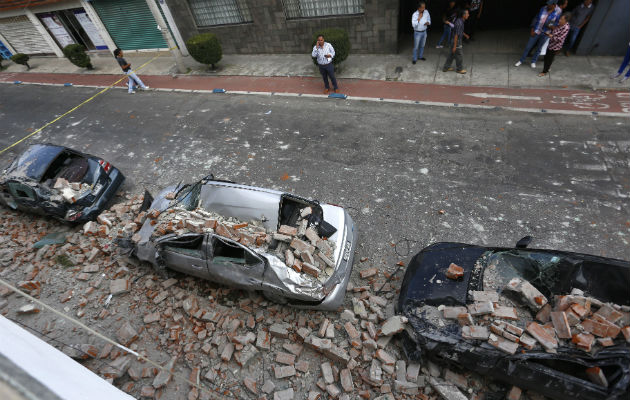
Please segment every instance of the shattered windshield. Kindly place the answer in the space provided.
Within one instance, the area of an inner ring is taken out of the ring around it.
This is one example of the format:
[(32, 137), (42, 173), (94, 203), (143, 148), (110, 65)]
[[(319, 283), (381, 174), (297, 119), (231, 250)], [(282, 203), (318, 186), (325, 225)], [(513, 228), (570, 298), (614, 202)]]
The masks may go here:
[(198, 206), (199, 202), (200, 194), (202, 185), (200, 181), (192, 185), (186, 186), (177, 193), (175, 201), (171, 206), (172, 208), (176, 205), (189, 211), (193, 211)]
[(545, 253), (517, 250), (507, 250), (509, 251), (490, 252), (486, 252), (478, 261), (484, 269), (483, 284), (485, 290), (495, 290), (499, 292), (514, 278), (519, 277), (523, 278), (531, 283), (542, 291), (546, 295), (553, 293), (553, 289), (557, 286), (557, 282), (561, 275), (558, 266), (563, 258), (556, 255)]

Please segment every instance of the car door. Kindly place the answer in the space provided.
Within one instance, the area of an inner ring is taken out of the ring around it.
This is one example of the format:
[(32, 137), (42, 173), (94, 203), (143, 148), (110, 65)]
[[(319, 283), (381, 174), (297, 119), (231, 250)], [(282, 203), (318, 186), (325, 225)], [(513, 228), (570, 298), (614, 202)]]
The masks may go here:
[(230, 286), (251, 290), (256, 290), (261, 288), (263, 275), (265, 264), (263, 258), (246, 247), (236, 242), (217, 235), (210, 235), (212, 252), (209, 256), (208, 261), (208, 268), (211, 280)]
[(201, 234), (189, 233), (164, 240), (159, 243), (159, 256), (168, 268), (187, 274), (199, 277), (205, 279), (209, 278), (207, 263), (207, 246), (208, 234)]

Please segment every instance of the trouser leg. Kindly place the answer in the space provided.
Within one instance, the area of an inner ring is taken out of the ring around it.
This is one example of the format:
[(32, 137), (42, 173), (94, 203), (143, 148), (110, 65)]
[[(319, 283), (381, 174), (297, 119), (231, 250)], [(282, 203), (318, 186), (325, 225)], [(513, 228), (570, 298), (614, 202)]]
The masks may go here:
[(420, 42), (420, 32), (414, 32), (414, 42), (412, 55), (412, 59), (414, 62), (417, 61), (418, 57), (417, 58), (419, 44)]
[(421, 32), (420, 31), (419, 49), (419, 53), (418, 58), (423, 58), (423, 54), (425, 45), (426, 44), (427, 32), (425, 31)]
[(134, 72), (130, 72), (128, 75), (142, 88), (144, 88), (146, 87), (144, 83), (142, 81)]
[(542, 72), (544, 73), (548, 73), (551, 65), (553, 63), (555, 56), (556, 55), (558, 51), (550, 50), (548, 49), (546, 54), (544, 57), (544, 67)]
[(451, 67), (453, 60), (455, 56), (453, 52), (452, 53), (452, 48), (449, 48), (447, 57), (444, 65), (443, 68), (445, 70)]
[(535, 46), (535, 50), (531, 60), (532, 63), (535, 63), (540, 55), (543, 45), (548, 41), (548, 37), (545, 35), (543, 35), (542, 34), (538, 36), (538, 39)]
[(333, 89), (336, 90), (338, 89), (337, 81), (335, 76), (334, 67), (332, 63), (332, 62), (327, 65), (327, 72), (329, 76), (333, 86)]
[(456, 61), (456, 65), (457, 71), (459, 71), (463, 70), (463, 51), (462, 47), (458, 47), (457, 49), (456, 47), (456, 51), (454, 56)]
[(325, 66), (319, 65), (320, 73), (322, 76), (324, 83), (325, 88), (328, 90), (329, 88), (328, 76), (328, 72), (325, 67)]
[[(622, 74), (623, 72), (630, 62), (630, 45), (629, 45), (625, 56), (623, 61), (618, 71), (618, 74)], [(628, 75), (626, 76), (630, 75), (630, 70), (629, 68)]]

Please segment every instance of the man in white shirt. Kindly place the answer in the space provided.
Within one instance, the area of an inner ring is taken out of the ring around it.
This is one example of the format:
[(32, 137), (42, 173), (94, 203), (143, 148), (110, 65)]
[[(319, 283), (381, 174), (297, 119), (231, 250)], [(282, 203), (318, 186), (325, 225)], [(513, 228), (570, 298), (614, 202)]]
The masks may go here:
[(414, 42), (412, 64), (416, 64), (418, 58), (424, 62), (426, 59), (423, 55), (427, 34), (427, 29), (431, 24), (431, 19), (429, 13), (426, 9), (426, 5), (424, 1), (419, 2), (417, 11), (412, 16), (412, 26), (414, 30)]
[(324, 41), (324, 35), (318, 35), (316, 44), (313, 49), (312, 53), (312, 57), (316, 57), (320, 72), (324, 81), (325, 89), (324, 93), (328, 94), (330, 89), (329, 87), (328, 76), (332, 82), (334, 91), (336, 93), (338, 89), (337, 82), (334, 73), (333, 60), (335, 53), (333, 46), (329, 43)]

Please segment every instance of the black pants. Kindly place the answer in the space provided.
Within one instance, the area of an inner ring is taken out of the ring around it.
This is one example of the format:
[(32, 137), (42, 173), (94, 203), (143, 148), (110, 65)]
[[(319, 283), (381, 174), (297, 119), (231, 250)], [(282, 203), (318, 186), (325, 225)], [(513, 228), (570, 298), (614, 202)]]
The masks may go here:
[(319, 69), (323, 79), (325, 87), (328, 91), (329, 87), (328, 77), (330, 77), (330, 79), (333, 85), (334, 90), (338, 90), (338, 87), (334, 72), (334, 68), (332, 62), (331, 63), (324, 65), (319, 65)]
[(544, 57), (544, 67), (542, 72), (544, 73), (548, 73), (551, 65), (553, 63), (555, 56), (559, 51), (560, 50), (551, 50), (547, 49), (547, 51)]
[(453, 54), (452, 47), (449, 46), (448, 51), (448, 55), (442, 70), (446, 70), (451, 67), (453, 60), (455, 60), (456, 64), (456, 70), (460, 72), (463, 68), (463, 51), (462, 47), (456, 47), (456, 50)]

